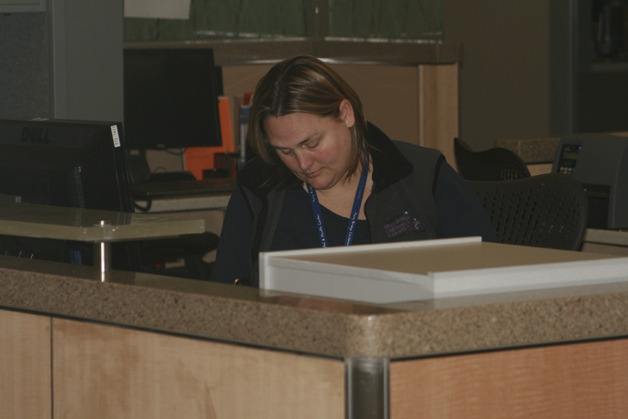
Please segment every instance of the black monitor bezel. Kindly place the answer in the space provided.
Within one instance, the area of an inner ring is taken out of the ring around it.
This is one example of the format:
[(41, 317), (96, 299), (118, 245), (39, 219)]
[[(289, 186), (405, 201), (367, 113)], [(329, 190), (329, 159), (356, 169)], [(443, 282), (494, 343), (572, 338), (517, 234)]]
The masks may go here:
[[(54, 119), (50, 120), (18, 120), (0, 119), (0, 148), (4, 149), (0, 158), (0, 164), (4, 164), (7, 169), (14, 168), (17, 172), (31, 169), (37, 172), (44, 167), (51, 171), (62, 171), (74, 166), (90, 166), (83, 175), (84, 187), (95, 189), (85, 191), (84, 203), (80, 206), (70, 202), (54, 202), (59, 206), (76, 206), (93, 209), (128, 212), (133, 210), (126, 164), (126, 153), (122, 123), (113, 121), (86, 121)], [(46, 200), (43, 196), (39, 203), (47, 204)]]

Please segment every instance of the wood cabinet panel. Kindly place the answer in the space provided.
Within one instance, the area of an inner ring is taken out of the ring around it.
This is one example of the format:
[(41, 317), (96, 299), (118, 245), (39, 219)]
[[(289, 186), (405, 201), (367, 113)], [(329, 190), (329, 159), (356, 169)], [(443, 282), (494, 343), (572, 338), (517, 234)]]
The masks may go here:
[(628, 339), (505, 351), (397, 362), (391, 365), (391, 419), (446, 418), (537, 418), (566, 419), (589, 418), (628, 418)]
[(54, 417), (66, 419), (101, 418), (187, 418), (273, 418), (344, 418), (344, 363), (338, 361), (192, 339), (66, 320), (54, 319), (53, 324), (54, 354)]
[(51, 380), (50, 351), (50, 317), (40, 316), (17, 312), (0, 310), (0, 418), (16, 418), (43, 419), (51, 417), (51, 394), (50, 390)]
[(437, 149), (441, 151), (451, 166), (456, 167), (453, 149), (453, 138), (459, 135), (459, 72), (457, 64), (448, 64), (446, 65), (420, 65), (418, 71), (419, 111), (418, 115), (419, 125), (419, 144), (423, 146)]

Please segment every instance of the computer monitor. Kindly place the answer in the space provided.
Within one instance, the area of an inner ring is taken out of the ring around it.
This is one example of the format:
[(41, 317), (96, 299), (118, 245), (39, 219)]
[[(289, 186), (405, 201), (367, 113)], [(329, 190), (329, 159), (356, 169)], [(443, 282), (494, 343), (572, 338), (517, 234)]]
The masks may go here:
[[(129, 212), (133, 209), (129, 191), (122, 126), (119, 122), (101, 122), (46, 120), (42, 121), (0, 120), (0, 194), (15, 196), (22, 202), (38, 204)], [(0, 242), (0, 252), (12, 255), (17, 252), (27, 256), (32, 253), (36, 258), (78, 263), (91, 263), (90, 248), (78, 243), (63, 243), (34, 239), (9, 238), (5, 236)], [(129, 265), (130, 259), (117, 257), (122, 265)]]
[(588, 202), (588, 215), (587, 226), (592, 228), (615, 229), (628, 229), (628, 136), (615, 135), (600, 133), (589, 134), (577, 134), (561, 138), (555, 156), (553, 164), (553, 172), (571, 176), (582, 184), (587, 194)]
[(221, 146), (218, 109), (218, 97), (222, 92), (221, 68), (215, 66), (211, 48), (127, 48), (124, 52), (124, 123), (128, 149), (152, 149)]
[(22, 201), (31, 203), (129, 212), (133, 210), (130, 197), (123, 140), (122, 125), (118, 122), (73, 121), (57, 120), (29, 121), (17, 120), (0, 120), (0, 194), (20, 196)]

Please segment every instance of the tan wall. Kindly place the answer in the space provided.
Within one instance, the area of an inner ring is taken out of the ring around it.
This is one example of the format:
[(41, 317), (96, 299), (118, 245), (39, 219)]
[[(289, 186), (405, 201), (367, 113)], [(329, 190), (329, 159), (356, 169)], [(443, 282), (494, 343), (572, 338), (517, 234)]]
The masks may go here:
[(490, 148), (498, 138), (529, 138), (550, 136), (550, 6), (548, 0), (512, 1), (490, 0), (444, 0), (445, 41), (463, 44), (463, 60), (460, 72), (460, 90), (461, 134), (467, 142), (475, 148)]

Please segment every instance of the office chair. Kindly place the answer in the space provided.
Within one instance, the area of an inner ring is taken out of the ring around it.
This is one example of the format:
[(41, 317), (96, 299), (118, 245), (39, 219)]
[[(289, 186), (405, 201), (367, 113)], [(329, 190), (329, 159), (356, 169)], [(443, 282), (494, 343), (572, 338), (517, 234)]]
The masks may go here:
[(470, 181), (466, 182), (476, 193), (490, 217), (496, 230), (497, 242), (504, 243), (572, 250), (577, 250), (581, 248), (587, 220), (587, 200), (586, 193), (580, 183), (571, 177), (557, 174), (547, 174), (510, 181)]
[(530, 173), (526, 165), (520, 157), (510, 150), (502, 148), (493, 148), (482, 151), (473, 151), (465, 142), (458, 138), (454, 138), (454, 152), (459, 173), (466, 180), (485, 181), (511, 180), (529, 177)]

